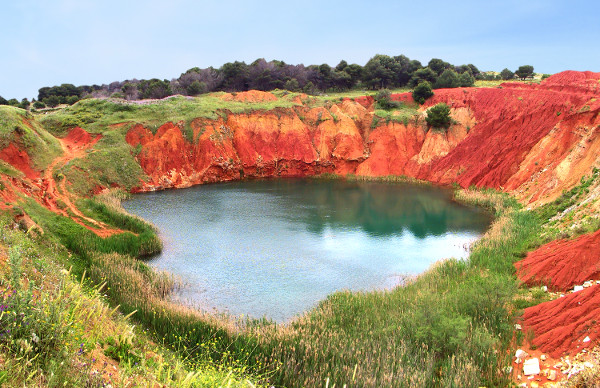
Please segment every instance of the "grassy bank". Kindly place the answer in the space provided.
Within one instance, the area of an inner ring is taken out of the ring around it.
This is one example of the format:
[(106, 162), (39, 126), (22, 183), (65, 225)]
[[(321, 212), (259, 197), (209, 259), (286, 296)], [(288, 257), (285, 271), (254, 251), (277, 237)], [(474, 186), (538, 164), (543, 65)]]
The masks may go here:
[[(119, 314), (118, 309), (109, 305), (111, 287), (106, 284), (93, 285), (82, 276), (77, 276), (64, 268), (78, 259), (49, 233), (35, 237), (15, 228), (8, 213), (3, 213), (0, 217), (0, 386), (71, 387), (111, 385), (115, 387), (136, 386), (211, 387), (217, 386), (254, 387), (257, 380), (249, 380), (245, 371), (234, 369), (227, 370), (209, 362), (191, 364), (180, 355), (156, 344), (146, 332), (132, 325), (129, 318)], [(139, 266), (136, 271), (143, 272)]]

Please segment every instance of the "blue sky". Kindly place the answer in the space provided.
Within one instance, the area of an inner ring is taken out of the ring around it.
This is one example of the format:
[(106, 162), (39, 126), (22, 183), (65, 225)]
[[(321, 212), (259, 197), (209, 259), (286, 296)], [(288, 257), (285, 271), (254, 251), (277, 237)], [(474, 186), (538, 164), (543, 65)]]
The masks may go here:
[(36, 97), (39, 87), (71, 83), (76, 85), (105, 83), (133, 78), (174, 79), (191, 67), (220, 67), (223, 63), (236, 60), (251, 62), (258, 58), (279, 59), (292, 64), (337, 64), (341, 59), (363, 65), (375, 54), (404, 55), (425, 63), (435, 56), (457, 65), (473, 63), (481, 70), (515, 69), (522, 64), (532, 64), (537, 72), (553, 73), (568, 69), (600, 71), (600, 3), (593, 1), (518, 0), (480, 1), (303, 0), (253, 1), (231, 0), (206, 1), (200, 0), (52, 0), (3, 1), (0, 11), (0, 95), (6, 98)]

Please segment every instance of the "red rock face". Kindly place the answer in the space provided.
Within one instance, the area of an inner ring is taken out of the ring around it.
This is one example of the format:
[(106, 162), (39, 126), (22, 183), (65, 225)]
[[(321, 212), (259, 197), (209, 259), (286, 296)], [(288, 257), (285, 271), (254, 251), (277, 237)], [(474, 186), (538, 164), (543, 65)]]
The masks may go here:
[[(462, 186), (490, 187), (510, 192), (525, 202), (540, 204), (554, 200), (564, 189), (574, 186), (581, 177), (589, 173), (596, 160), (600, 146), (598, 133), (600, 105), (599, 73), (569, 71), (552, 76), (539, 85), (506, 83), (497, 88), (439, 89), (423, 109), (441, 102), (450, 105), (456, 123), (447, 132), (429, 131), (422, 117), (406, 125), (392, 122), (371, 128), (373, 105), (372, 97), (348, 99), (329, 108), (301, 106), (291, 109), (228, 115), (226, 121), (199, 119), (192, 123), (195, 141), (191, 142), (184, 138), (178, 125), (166, 123), (155, 135), (138, 125), (126, 136), (132, 146), (143, 145), (138, 160), (152, 180), (142, 185), (139, 190), (149, 190), (248, 177), (289, 176), (305, 176), (324, 172), (349, 173), (371, 176), (404, 175), (442, 184), (456, 183)], [(230, 98), (243, 99), (273, 99), (270, 93), (245, 93)], [(412, 103), (410, 93), (392, 95), (394, 100)]]

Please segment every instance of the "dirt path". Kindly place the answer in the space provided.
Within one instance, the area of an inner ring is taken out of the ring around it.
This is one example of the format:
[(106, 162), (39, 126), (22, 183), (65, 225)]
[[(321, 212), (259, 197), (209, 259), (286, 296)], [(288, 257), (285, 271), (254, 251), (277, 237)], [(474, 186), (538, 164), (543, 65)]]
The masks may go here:
[(56, 213), (73, 219), (74, 221), (92, 231), (100, 237), (107, 237), (117, 233), (122, 233), (122, 230), (110, 228), (108, 225), (86, 216), (75, 206), (71, 200), (71, 195), (66, 186), (66, 181), (64, 178), (57, 183), (53, 175), (55, 170), (65, 165), (70, 161), (74, 159), (84, 157), (87, 151), (94, 146), (101, 137), (101, 134), (92, 139), (88, 133), (81, 129), (76, 128), (66, 137), (62, 139), (58, 139), (63, 150), (63, 155), (52, 162), (46, 169), (42, 178), (42, 187), (43, 191), (42, 200), (44, 205), (50, 210)]

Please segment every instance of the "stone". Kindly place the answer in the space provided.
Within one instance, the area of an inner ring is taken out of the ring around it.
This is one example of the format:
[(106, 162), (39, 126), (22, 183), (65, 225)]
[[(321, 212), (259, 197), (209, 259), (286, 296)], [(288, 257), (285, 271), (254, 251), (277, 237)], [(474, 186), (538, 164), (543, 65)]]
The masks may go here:
[(539, 388), (539, 384), (536, 382), (531, 382), (530, 387), (533, 388)]
[(522, 330), (522, 326), (519, 324), (515, 324), (514, 326), (516, 330)]
[(517, 349), (517, 351), (515, 353), (515, 357), (518, 359), (523, 359), (528, 356), (528, 353), (521, 349)]
[(579, 286), (574, 286), (573, 291), (574, 292), (578, 292), (583, 290), (584, 288), (584, 286), (578, 285)]
[(527, 376), (535, 375), (540, 373), (540, 369), (539, 360), (538, 358), (533, 358), (531, 359), (525, 360), (523, 364), (523, 374)]
[(548, 370), (547, 379), (552, 381), (556, 380), (557, 376), (557, 371), (553, 369)]
[(542, 361), (545, 361), (547, 358), (548, 357), (544, 354), (543, 353), (540, 357), (541, 362)]
[(586, 336), (583, 340), (582, 342), (587, 343), (585, 342), (590, 342), (591, 340), (589, 336)]

